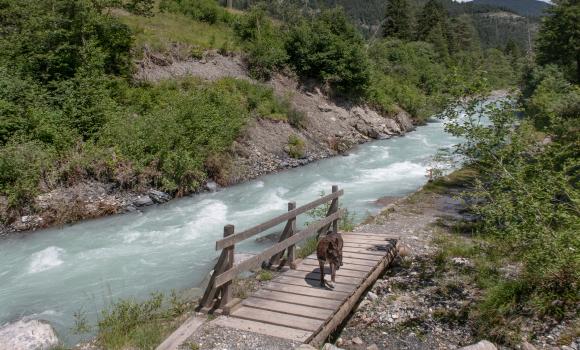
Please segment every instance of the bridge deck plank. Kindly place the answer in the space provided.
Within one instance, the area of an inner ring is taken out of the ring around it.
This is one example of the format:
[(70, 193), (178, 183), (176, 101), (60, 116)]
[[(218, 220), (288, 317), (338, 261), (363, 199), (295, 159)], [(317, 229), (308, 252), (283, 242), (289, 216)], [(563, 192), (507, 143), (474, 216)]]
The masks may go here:
[[(356, 271), (367, 272), (370, 270), (370, 266), (351, 264), (353, 263), (347, 263), (349, 264), (344, 264), (337, 272), (343, 269), (346, 270)], [(318, 261), (313, 259), (304, 259), (302, 263), (306, 265), (315, 267), (319, 265)]]
[(271, 282), (261, 287), (267, 290), (278, 291), (295, 294), (302, 295), (318, 297), (322, 298), (326, 298), (340, 301), (345, 299), (350, 293), (335, 291), (318, 287), (306, 287), (289, 284), (285, 284), (273, 282)]
[(345, 236), (344, 240), (345, 244), (348, 243), (358, 243), (369, 244), (382, 245), (389, 244), (389, 240), (384, 240), (376, 239), (370, 240), (372, 239), (358, 238), (346, 238)]
[(384, 252), (379, 251), (375, 250), (370, 250), (372, 246), (369, 246), (365, 248), (363, 247), (354, 247), (345, 245), (343, 248), (343, 254), (345, 257), (347, 253), (351, 253), (355, 254), (364, 255), (368, 256), (373, 255), (379, 258), (385, 257), (384, 256)]
[(328, 309), (332, 310), (339, 306), (341, 302), (337, 300), (332, 300), (309, 296), (299, 295), (284, 292), (267, 290), (259, 290), (252, 295), (255, 297), (263, 299), (279, 301), (288, 303), (315, 307)]
[[(272, 281), (276, 282), (301, 286), (317, 288), (321, 288), (319, 282), (319, 278), (314, 279), (301, 277), (296, 277), (285, 274), (278, 277)], [(336, 283), (332, 290), (340, 292), (350, 292), (355, 289), (355, 288), (359, 283), (346, 284), (344, 283)]]
[(308, 331), (312, 332), (316, 330), (322, 325), (323, 321), (310, 318), (292, 315), (271, 311), (253, 308), (246, 306), (242, 306), (233, 312), (232, 316), (248, 320), (259, 321), (270, 324)]
[(381, 252), (385, 255), (385, 249), (390, 246), (390, 243), (388, 242), (373, 243), (369, 242), (352, 242), (345, 241), (343, 249), (344, 247), (355, 248), (363, 248)]
[(281, 313), (317, 319), (321, 320), (325, 320), (333, 314), (333, 310), (324, 309), (300, 305), (292, 304), (271, 300), (262, 299), (253, 297), (250, 297), (242, 302), (243, 305), (255, 308), (279, 312)]
[[(368, 273), (361, 271), (349, 270), (341, 268), (336, 272), (336, 276), (343, 276), (350, 277), (365, 278)], [(303, 263), (297, 266), (297, 270), (299, 270), (313, 273), (318, 276), (320, 272), (318, 265), (307, 265)], [(327, 264), (325, 267), (325, 274), (330, 274), (330, 268)]]
[[(284, 276), (287, 277), (300, 278), (305, 280), (314, 281), (319, 281), (319, 274), (312, 271), (294, 270), (290, 270), (286, 272), (285, 271)], [(336, 276), (336, 284), (343, 284), (358, 285), (362, 282), (362, 278), (353, 277), (347, 276)]]
[(223, 327), (228, 327), (250, 332), (301, 342), (306, 341), (312, 334), (312, 332), (287, 327), (268, 324), (266, 323), (232, 317), (221, 316), (214, 320), (214, 324)]

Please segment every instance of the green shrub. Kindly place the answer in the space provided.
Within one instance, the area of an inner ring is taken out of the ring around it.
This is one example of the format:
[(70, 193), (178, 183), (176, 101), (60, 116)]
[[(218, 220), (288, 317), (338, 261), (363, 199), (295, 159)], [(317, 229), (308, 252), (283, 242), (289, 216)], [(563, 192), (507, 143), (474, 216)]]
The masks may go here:
[(223, 22), (228, 23), (233, 21), (233, 16), (222, 7), (219, 4), (216, 0), (162, 0), (159, 4), (159, 9), (163, 11), (183, 14), (188, 16), (193, 19), (214, 24), (218, 22)]
[(40, 182), (44, 169), (49, 167), (54, 159), (54, 154), (51, 148), (37, 141), (31, 141), (19, 143), (9, 143), (0, 149), (0, 193), (4, 194), (8, 196), (9, 206), (17, 209), (25, 207), (32, 203), (34, 196), (38, 194), (39, 180)]
[(265, 80), (269, 79), (272, 73), (286, 62), (287, 56), (284, 46), (284, 38), (268, 17), (264, 9), (260, 7), (253, 7), (246, 15), (239, 19), (235, 26), (236, 33), (241, 43), (245, 47), (247, 54), (247, 62), (252, 76), (257, 79)]
[(290, 157), (295, 158), (301, 158), (304, 156), (305, 150), (305, 144), (303, 140), (297, 136), (293, 134), (288, 137), (288, 153)]
[[(550, 133), (554, 139), (550, 144), (541, 146), (531, 120), (520, 121), (515, 128), (517, 106), (508, 101), (483, 107), (476, 100), (466, 109), (471, 117), (449, 125), (449, 129), (453, 134), (467, 138), (460, 151), (478, 174), (474, 192), (465, 194), (470, 200), (477, 199), (477, 203), (470, 208), (479, 219), (476, 232), (489, 240), (488, 252), (507, 257), (512, 264), (522, 264), (521, 272), (515, 277), (495, 278), (495, 287), (488, 289), (479, 310), (480, 316), (476, 316), (481, 331), (501, 341), (510, 342), (517, 338), (517, 324), (508, 327), (511, 322), (527, 312), (558, 317), (575, 308), (579, 300), (578, 289), (580, 285), (580, 261), (577, 253), (580, 248), (580, 239), (577, 233), (580, 229), (578, 217), (580, 199), (575, 172), (579, 165), (577, 153), (570, 148), (579, 141), (573, 126), (564, 132), (562, 128), (549, 125), (543, 130)], [(482, 107), (492, 123), (491, 127), (480, 124), (474, 116), (482, 112)]]
[(273, 275), (271, 271), (267, 270), (261, 270), (258, 276), (258, 279), (261, 281), (270, 281), (273, 277)]
[(102, 67), (105, 73), (128, 75), (131, 69), (130, 51), (132, 40), (130, 29), (115, 18), (102, 11), (92, 1), (59, 0), (50, 2), (25, 1), (8, 2), (3, 9), (3, 18), (12, 18), (10, 25), (13, 29), (0, 39), (0, 46), (4, 54), (0, 59), (18, 71), (40, 81), (46, 82), (71, 78), (86, 64), (86, 60), (95, 55), (101, 57), (104, 63)]
[(98, 344), (108, 349), (122, 349), (133, 347), (140, 349), (155, 349), (176, 325), (172, 320), (181, 315), (187, 310), (182, 301), (174, 292), (168, 300), (162, 293), (153, 293), (149, 299), (142, 301), (137, 301), (133, 299), (122, 299), (115, 302), (106, 309), (102, 311), (97, 325), (97, 340)]
[(533, 120), (536, 127), (542, 130), (551, 129), (562, 127), (567, 128), (569, 124), (573, 124), (580, 114), (580, 87), (572, 84), (566, 81), (562, 73), (558, 71), (552, 65), (544, 68), (536, 68), (527, 78), (526, 85), (524, 91), (528, 96), (524, 95), (526, 106), (526, 114)]
[(370, 74), (368, 57), (365, 53), (364, 42), (360, 34), (350, 22), (341, 8), (324, 11), (311, 19), (302, 19), (297, 25), (291, 26), (286, 43), (286, 49), (289, 58), (289, 62), (297, 73), (304, 78), (314, 78), (329, 84), (339, 92), (355, 97), (364, 93), (368, 87)]
[(306, 126), (306, 112), (301, 111), (297, 109), (290, 107), (289, 108), (287, 113), (287, 117), (289, 124), (296, 128), (305, 128)]
[(307, 257), (311, 254), (315, 252), (317, 247), (318, 241), (315, 237), (310, 237), (302, 242), (300, 247), (297, 251), (297, 256), (299, 259), (303, 259)]

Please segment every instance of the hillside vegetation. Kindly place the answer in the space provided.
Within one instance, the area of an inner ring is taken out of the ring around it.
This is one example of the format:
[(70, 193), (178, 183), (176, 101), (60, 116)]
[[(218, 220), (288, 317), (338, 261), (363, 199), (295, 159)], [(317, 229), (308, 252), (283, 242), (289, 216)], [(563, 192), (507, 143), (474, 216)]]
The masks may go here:
[[(464, 194), (467, 203), (472, 203), (471, 210), (477, 220), (460, 230), (482, 240), (460, 253), (477, 261), (475, 280), (485, 293), (472, 315), (477, 333), (514, 347), (521, 341), (522, 334), (538, 332), (564, 321), (570, 326), (561, 335), (560, 345), (568, 345), (580, 336), (578, 328), (580, 277), (580, 195), (578, 177), (580, 166), (580, 142), (578, 128), (580, 117), (580, 62), (578, 58), (578, 45), (569, 45), (578, 39), (580, 5), (573, 2), (563, 2), (552, 7), (540, 30), (535, 62), (528, 67), (521, 79), (521, 94), (518, 101), (506, 101), (502, 104), (483, 107), (477, 100), (468, 106), (469, 119), (455, 119), (448, 131), (466, 138), (467, 142), (458, 149), (473, 172), (474, 190)], [(481, 125), (478, 120), (482, 112), (491, 117), (492, 126)], [(526, 329), (526, 322), (539, 319), (537, 329)], [(500, 273), (512, 270), (511, 274)]]
[[(35, 196), (60, 187), (69, 187), (84, 181), (95, 181), (111, 184), (118, 190), (142, 191), (152, 187), (180, 196), (194, 191), (226, 165), (232, 142), (239, 137), (250, 119), (265, 118), (289, 123), (294, 127), (301, 127), (301, 117), (283, 96), (276, 96), (270, 88), (260, 83), (227, 79), (211, 82), (188, 78), (152, 84), (133, 80), (135, 62), (149, 55), (173, 55), (173, 59), (199, 59), (208, 48), (225, 55), (242, 54), (254, 79), (267, 80), (276, 72), (285, 71), (295, 75), (305, 83), (320, 86), (328, 95), (375, 107), (386, 115), (402, 107), (420, 121), (443, 108), (449, 98), (470, 93), (472, 85), (481, 77), (486, 77), (486, 88), (502, 88), (512, 83), (520, 58), (497, 50), (482, 50), (468, 22), (448, 22), (446, 11), (438, 11), (433, 19), (429, 10), (422, 11), (421, 20), (437, 22), (436, 31), (407, 38), (388, 37), (368, 43), (341, 9), (331, 9), (316, 13), (275, 10), (257, 7), (243, 13), (227, 11), (215, 1), (162, 0), (156, 5), (146, 0), (123, 1), (53, 0), (40, 2), (1, 0), (0, 5), (0, 116), (0, 215), (3, 223), (9, 223), (21, 216), (37, 213)], [(270, 16), (281, 12), (283, 20), (272, 20)]]
[[(522, 1), (507, 1), (501, 0), (458, 2), (451, 0), (440, 0), (440, 2), (452, 18), (467, 16), (473, 23), (483, 48), (497, 48), (503, 50), (508, 42), (512, 41), (522, 49), (530, 49), (530, 40), (535, 37), (540, 18), (549, 5), (538, 0)], [(388, 5), (389, 1), (377, 0), (360, 1), (356, 0), (319, 0), (317, 1), (307, 1), (308, 8), (317, 11), (338, 6), (344, 8), (346, 14), (366, 37), (372, 38), (380, 34), (381, 26), (386, 18), (394, 13)], [(263, 3), (270, 8), (282, 8), (282, 12), (287, 12), (289, 8), (295, 11), (304, 11), (304, 2), (297, 0), (288, 0), (281, 2), (275, 2), (260, 0), (238, 0), (233, 3), (239, 8), (248, 9), (252, 4)], [(406, 10), (411, 18), (419, 14), (428, 0), (410, 0)], [(411, 30), (417, 27), (418, 23), (412, 19), (408, 24)]]

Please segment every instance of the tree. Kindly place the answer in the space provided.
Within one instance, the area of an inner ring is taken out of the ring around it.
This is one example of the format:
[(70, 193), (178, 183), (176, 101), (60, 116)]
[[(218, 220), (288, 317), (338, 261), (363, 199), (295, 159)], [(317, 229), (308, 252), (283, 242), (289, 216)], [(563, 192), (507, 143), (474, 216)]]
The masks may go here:
[(580, 82), (580, 2), (576, 0), (562, 0), (548, 10), (549, 16), (545, 17), (538, 36), (537, 45), (537, 62), (543, 65), (552, 63), (557, 64), (564, 68), (569, 77), (577, 82)]
[(391, 37), (406, 40), (411, 39), (411, 23), (409, 14), (410, 10), (407, 0), (388, 0), (386, 7), (386, 16), (382, 28), (384, 37)]
[(425, 5), (419, 17), (418, 22), (417, 35), (417, 39), (421, 41), (425, 41), (433, 29), (440, 25), (444, 33), (447, 33), (447, 14), (445, 9), (441, 3), (437, 0), (429, 0)]
[(425, 39), (426, 42), (432, 43), (436, 51), (442, 59), (446, 60), (449, 56), (449, 49), (448, 42), (446, 38), (445, 31), (442, 23), (438, 23), (428, 32), (428, 36)]
[(480, 47), (478, 36), (472, 20), (470, 16), (465, 13), (451, 20), (451, 29), (449, 33), (449, 47), (451, 52), (466, 51), (477, 51)]
[(301, 77), (308, 78), (314, 78), (329, 84), (339, 92), (355, 95), (364, 93), (368, 86), (370, 79), (370, 64), (364, 48), (364, 41), (361, 35), (350, 22), (342, 9), (336, 8), (321, 12), (311, 20), (303, 20), (290, 29), (286, 45), (290, 64)]

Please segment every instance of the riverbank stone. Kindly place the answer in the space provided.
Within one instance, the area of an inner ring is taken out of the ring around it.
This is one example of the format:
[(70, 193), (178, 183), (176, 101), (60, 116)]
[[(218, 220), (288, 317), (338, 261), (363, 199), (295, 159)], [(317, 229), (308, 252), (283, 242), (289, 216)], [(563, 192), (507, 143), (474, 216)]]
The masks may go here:
[(139, 196), (133, 203), (134, 206), (139, 207), (149, 206), (154, 204), (153, 200), (147, 195), (143, 195), (145, 196)]
[(153, 189), (148, 190), (148, 195), (153, 202), (157, 204), (165, 203), (173, 198), (168, 194), (164, 192)]
[(492, 343), (486, 340), (482, 340), (475, 344), (460, 348), (459, 350), (497, 350), (496, 346)]
[(0, 350), (45, 350), (53, 348), (59, 344), (59, 340), (53, 327), (47, 322), (40, 320), (21, 320), (0, 326)]

